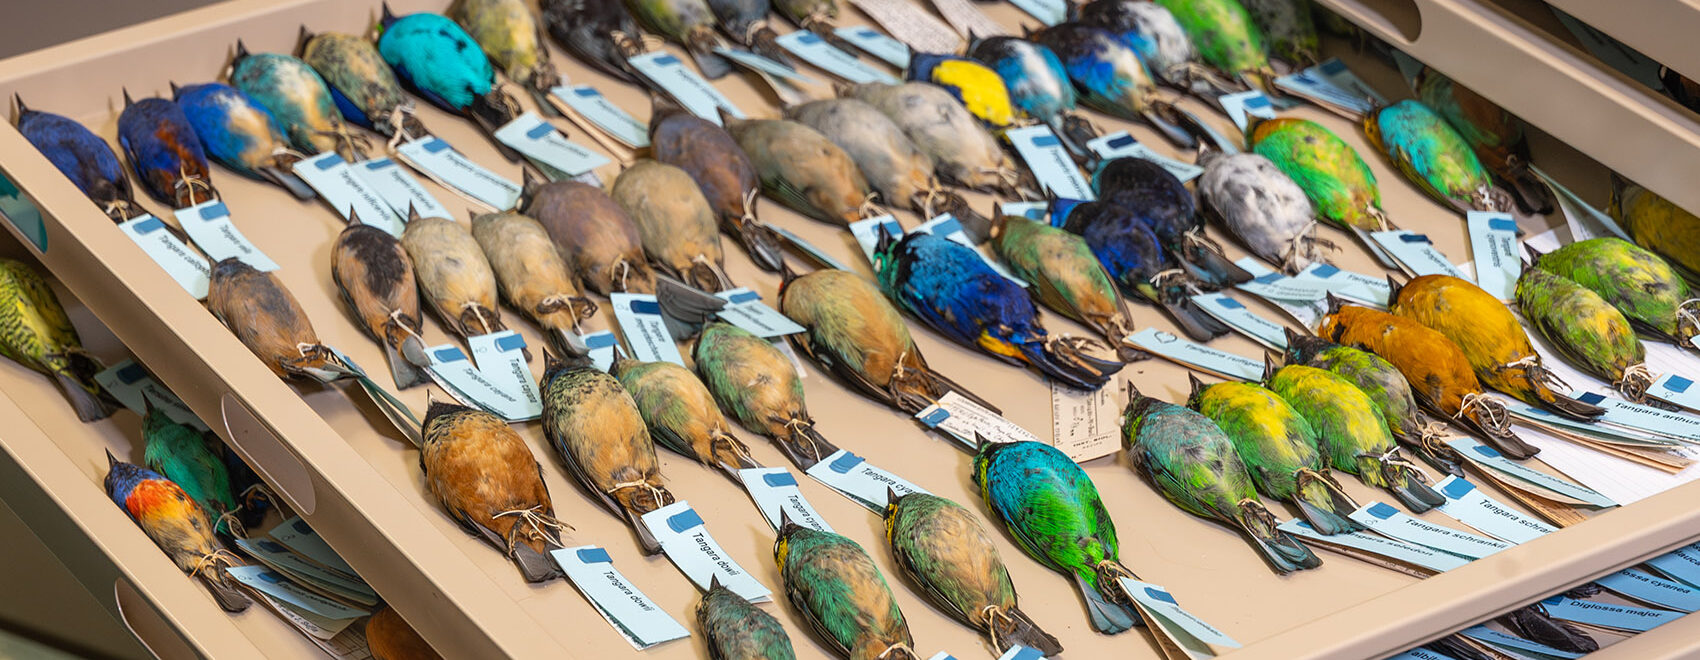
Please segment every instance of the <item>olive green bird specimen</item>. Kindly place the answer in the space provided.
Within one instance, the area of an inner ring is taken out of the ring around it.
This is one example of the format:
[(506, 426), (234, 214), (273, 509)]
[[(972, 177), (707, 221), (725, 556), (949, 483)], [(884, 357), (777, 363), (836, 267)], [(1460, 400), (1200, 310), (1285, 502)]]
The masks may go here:
[(576, 481), (614, 515), (625, 517), (637, 535), (645, 555), (660, 554), (661, 546), (642, 522), (642, 515), (674, 503), (675, 498), (664, 486), (651, 434), (634, 400), (614, 377), (595, 368), (587, 358), (569, 355), (566, 362), (548, 357), (541, 383), (544, 433)]
[(1081, 235), (1043, 223), (996, 213), (992, 229), (992, 247), (1015, 276), (1031, 285), (1036, 298), (1048, 307), (1099, 332), (1109, 346), (1115, 346), (1121, 362), (1130, 362), (1147, 359), (1150, 355), (1123, 341), (1134, 330), (1119, 288)]
[(1121, 633), (1142, 622), (1118, 579), (1135, 575), (1120, 563), (1114, 522), (1105, 508), (1091, 479), (1075, 462), (1059, 450), (1039, 442), (1023, 441), (1008, 443), (982, 443), (975, 457), (973, 479), (989, 511), (1002, 523), (1022, 550), (1039, 563), (1073, 578), (1085, 600), (1093, 629), (1106, 634)]
[(741, 483), (737, 474), (740, 469), (758, 467), (747, 446), (733, 434), (710, 392), (697, 375), (684, 367), (666, 361), (646, 362), (623, 358), (615, 361), (610, 371), (633, 398), (653, 440), (673, 451), (711, 467), (719, 468), (735, 482)]
[(733, 284), (724, 271), (724, 254), (714, 211), (694, 180), (685, 169), (645, 158), (621, 171), (609, 194), (626, 212), (637, 228), (645, 252), (660, 271), (704, 291), (712, 293), (732, 288)]
[(1432, 109), (1417, 100), (1403, 100), (1389, 106), (1373, 109), (1363, 120), (1363, 128), (1369, 142), (1385, 154), (1402, 174), (1435, 200), (1463, 211), (1469, 210), (1507, 212), (1513, 210), (1516, 202), (1510, 193), (1496, 185), (1465, 138)]
[(874, 192), (850, 155), (818, 131), (804, 124), (787, 120), (737, 119), (723, 117), (726, 129), (738, 143), (755, 167), (765, 194), (799, 213), (824, 222), (847, 225), (864, 217)]
[(1379, 231), (1393, 228), (1381, 206), (1380, 193), (1373, 172), (1352, 147), (1322, 125), (1304, 119), (1283, 117), (1259, 122), (1249, 129), (1248, 139), (1254, 152), (1267, 158), (1304, 190), (1319, 218), (1339, 228), (1363, 231)]
[(1195, 46), (1202, 61), (1221, 73), (1246, 85), (1273, 94), (1275, 74), (1271, 65), (1265, 35), (1242, 4), (1236, 0), (1158, 0), (1157, 4), (1169, 10)]
[(1322, 562), (1306, 545), (1277, 527), (1278, 521), (1259, 498), (1251, 476), (1230, 440), (1212, 420), (1190, 409), (1144, 396), (1130, 385), (1122, 423), (1123, 446), (1134, 470), (1144, 476), (1167, 500), (1190, 514), (1219, 521), (1241, 532), (1278, 574), (1318, 567)]
[(1357, 506), (1333, 477), (1319, 445), (1315, 430), (1303, 416), (1276, 393), (1256, 384), (1227, 382), (1206, 386), (1195, 377), (1191, 377), (1192, 393), (1187, 406), (1214, 421), (1232, 442), (1258, 489), (1266, 495), (1292, 503), (1315, 530), (1328, 535), (1364, 529), (1347, 517)]
[(444, 14), (463, 27), (490, 59), (511, 80), (526, 88), (537, 99), (539, 108), (552, 108), (547, 99), (550, 89), (561, 84), (561, 78), (550, 60), (548, 51), (543, 45), (542, 33), (535, 16), (524, 0), (455, 0)]
[(1535, 259), (1534, 267), (1569, 279), (1593, 291), (1622, 312), (1642, 336), (1695, 349), (1694, 337), (1700, 333), (1700, 300), (1669, 264), (1655, 254), (1622, 239), (1607, 237), (1574, 242)]
[(237, 515), (239, 507), (233, 494), (229, 474), (222, 457), (214, 452), (200, 430), (175, 422), (147, 398), (142, 433), (145, 444), (144, 461), (146, 466), (180, 486), (208, 515), (217, 533), (243, 535)]
[(794, 660), (794, 651), (788, 635), (779, 620), (719, 583), (717, 575), (711, 581), (710, 589), (704, 594), (696, 610), (697, 622), (705, 640), (710, 660)]
[(551, 547), (560, 548), (559, 532), (567, 527), (554, 517), (553, 506), (539, 465), (526, 442), (507, 422), (487, 412), (433, 400), (429, 405), (424, 422), (420, 461), (427, 489), (463, 528), (499, 549), (517, 565), (528, 582), (541, 582), (563, 575), (559, 567), (547, 554)]
[(986, 633), (997, 653), (1004, 653), (1013, 645), (1025, 646), (1050, 656), (1063, 652), (1059, 641), (1042, 630), (1018, 607), (1016, 591), (998, 551), (978, 520), (964, 507), (944, 498), (925, 493), (910, 493), (899, 496), (892, 494), (885, 509), (886, 540), (900, 570), (933, 605), (957, 620)]
[(907, 623), (882, 573), (863, 549), (854, 541), (838, 534), (802, 527), (786, 519), (779, 531), (774, 548), (775, 559), (788, 600), (799, 616), (808, 621), (819, 638), (845, 660), (919, 660)]
[(1594, 292), (1567, 279), (1539, 269), (1524, 269), (1516, 284), (1515, 294), (1519, 309), (1535, 329), (1569, 362), (1583, 371), (1608, 382), (1632, 399), (1639, 400), (1655, 378), (1646, 364), (1645, 350), (1630, 322), (1620, 311)]
[(802, 383), (790, 359), (766, 340), (728, 323), (715, 321), (706, 325), (696, 341), (692, 356), (697, 372), (723, 411), (729, 413), (745, 427), (775, 441), (791, 461), (805, 471), (838, 449), (816, 430), (806, 408)]
[(93, 377), (105, 368), (96, 358), (83, 351), (77, 331), (45, 279), (27, 263), (10, 259), (0, 259), (0, 354), (35, 371), (52, 376), (83, 422), (105, 419), (112, 410), (103, 399), (103, 390)]
[(1304, 417), (1316, 432), (1320, 451), (1333, 468), (1356, 476), (1367, 485), (1389, 490), (1410, 511), (1421, 513), (1444, 503), (1445, 499), (1426, 484), (1426, 477), (1421, 470), (1403, 458), (1385, 420), (1372, 400), (1348, 380), (1323, 369), (1300, 365), (1289, 365), (1276, 370), (1272, 363), (1266, 363), (1265, 384)]
[(1662, 256), (1688, 280), (1691, 287), (1700, 287), (1700, 218), (1647, 189), (1613, 175), (1613, 190), (1608, 211), (1630, 235), (1635, 243)]
[(1299, 364), (1325, 370), (1347, 380), (1370, 399), (1386, 423), (1395, 440), (1437, 468), (1458, 476), (1463, 476), (1463, 458), (1443, 442), (1444, 426), (1428, 418), (1419, 407), (1409, 383), (1397, 367), (1375, 354), (1352, 347), (1339, 345), (1311, 335), (1301, 335), (1288, 328), (1286, 332), (1287, 349), (1284, 356), (1287, 364)]

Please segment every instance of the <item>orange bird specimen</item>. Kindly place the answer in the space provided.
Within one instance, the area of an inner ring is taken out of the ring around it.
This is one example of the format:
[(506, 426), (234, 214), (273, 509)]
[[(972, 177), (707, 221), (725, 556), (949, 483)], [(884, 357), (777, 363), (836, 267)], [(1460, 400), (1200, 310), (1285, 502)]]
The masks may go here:
[(554, 519), (552, 503), (538, 463), (523, 439), (507, 423), (492, 414), (453, 404), (434, 401), (430, 402), (423, 427), (421, 463), (428, 492), (434, 495), (458, 524), (497, 547), (517, 563), (527, 582), (542, 582), (561, 575), (560, 569), (547, 555), (551, 546), (560, 548), (559, 531), (565, 526)]

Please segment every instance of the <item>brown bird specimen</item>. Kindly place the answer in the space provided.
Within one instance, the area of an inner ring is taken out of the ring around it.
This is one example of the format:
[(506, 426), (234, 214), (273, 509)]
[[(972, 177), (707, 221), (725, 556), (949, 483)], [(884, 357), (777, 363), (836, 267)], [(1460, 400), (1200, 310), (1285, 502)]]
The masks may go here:
[(208, 310), (279, 377), (299, 376), (325, 382), (352, 374), (336, 362), (331, 351), (320, 343), (308, 318), (298, 302), (273, 274), (259, 271), (237, 258), (232, 257), (220, 261), (213, 266), (207, 302)]
[(542, 476), (541, 467), (522, 438), (510, 425), (492, 414), (453, 404), (431, 401), (426, 414), (420, 458), (427, 491), (439, 500), (452, 518), (472, 534), (486, 540), (514, 561), (528, 582), (542, 582), (562, 575), (558, 566), (547, 554), (551, 547), (560, 548), (559, 532), (567, 527), (555, 519), (552, 502)]
[(489, 334), (506, 330), (497, 307), (497, 285), (493, 271), (480, 246), (465, 227), (450, 219), (415, 217), (408, 222), (400, 241), (413, 261), (418, 282), (433, 310), (451, 330), (465, 337)]
[(637, 162), (620, 173), (609, 194), (626, 212), (637, 228), (644, 250), (655, 265), (664, 273), (704, 291), (717, 292), (733, 287), (724, 270), (724, 256), (714, 212), (691, 176), (683, 169), (647, 158)]
[(543, 226), (533, 218), (514, 211), (476, 215), (472, 220), (472, 233), (489, 262), (506, 301), (548, 331), (552, 339), (564, 350), (570, 345), (569, 335), (581, 332), (580, 323), (594, 315), (597, 310), (595, 303), (583, 297), (561, 254)]
[(419, 365), (429, 364), (425, 355), (417, 286), (411, 259), (399, 241), (386, 231), (361, 223), (357, 215), (351, 215), (349, 225), (339, 236), (332, 249), (332, 279), (342, 301), (364, 332), (382, 346), (397, 389), (406, 389), (428, 381)]
[(610, 196), (599, 188), (575, 181), (539, 182), (527, 176), (521, 207), (524, 214), (537, 220), (555, 242), (572, 273), (589, 289), (605, 296), (618, 292), (637, 293), (655, 293), (654, 275), (647, 262), (637, 229), (625, 212)]
[(370, 652), (375, 660), (441, 660), (441, 656), (391, 607), (386, 607), (371, 616), (366, 623), (365, 634)]
[(681, 168), (695, 181), (717, 217), (722, 231), (739, 242), (757, 266), (769, 271), (778, 271), (784, 259), (778, 237), (756, 219), (756, 209), (760, 191), (760, 183), (754, 166), (735, 140), (721, 126), (699, 117), (659, 95), (652, 95), (652, 111), (649, 128), (652, 156), (655, 160)]

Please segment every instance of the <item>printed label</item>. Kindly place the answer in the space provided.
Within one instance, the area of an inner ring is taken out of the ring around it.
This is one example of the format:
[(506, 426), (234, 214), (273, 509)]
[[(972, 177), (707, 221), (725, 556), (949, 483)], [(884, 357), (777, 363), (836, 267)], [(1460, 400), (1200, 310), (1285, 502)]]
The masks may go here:
[(527, 111), (492, 133), (496, 139), (526, 156), (561, 171), (570, 177), (575, 177), (612, 162), (601, 154), (571, 141), (534, 112)]
[(875, 252), (881, 236), (880, 228), (883, 227), (893, 241), (899, 240), (906, 234), (894, 216), (885, 214), (850, 223), (849, 228), (869, 263), (877, 265), (875, 261)]
[(295, 554), (280, 544), (268, 539), (260, 538), (255, 539), (237, 538), (235, 542), (243, 552), (292, 577), (311, 582), (316, 586), (348, 599), (375, 606), (378, 595), (363, 581), (349, 580), (335, 572), (323, 568)]
[(648, 128), (644, 123), (637, 120), (624, 110), (610, 101), (597, 90), (588, 85), (555, 86), (550, 93), (563, 102), (605, 134), (631, 147), (649, 147)]
[(193, 206), (172, 212), (182, 228), (211, 261), (216, 262), (228, 258), (238, 258), (257, 270), (267, 272), (278, 270), (279, 266), (262, 252), (236, 228), (231, 220), (228, 208), (222, 201), (212, 200)]
[(1322, 284), (1327, 291), (1344, 298), (1370, 306), (1386, 308), (1391, 290), (1386, 279), (1339, 269), (1332, 265), (1316, 261), (1300, 272), (1295, 278), (1304, 281), (1316, 281)]
[(1192, 301), (1211, 316), (1223, 322), (1241, 334), (1265, 346), (1275, 350), (1282, 350), (1286, 349), (1285, 326), (1262, 317), (1253, 312), (1238, 301), (1222, 293), (1208, 293), (1190, 297)]
[(542, 405), (537, 382), (533, 377), (524, 355), (526, 344), (524, 337), (511, 329), (496, 333), (475, 336), (468, 339), (468, 344), (479, 370), (492, 382), (501, 385), (522, 404), (526, 420), (541, 417)]
[(1066, 20), (1068, 11), (1067, 3), (1063, 0), (1012, 0), (1012, 4), (1014, 4), (1023, 11), (1047, 26), (1054, 26)]
[(1450, 475), (1435, 485), (1434, 489), (1444, 495), (1448, 501), (1438, 508), (1441, 512), (1479, 531), (1501, 540), (1515, 544), (1524, 543), (1556, 530), (1545, 523), (1524, 516), (1511, 507), (1488, 496), (1465, 479)]
[(1091, 187), (1057, 137), (1048, 126), (1035, 125), (1026, 127), (1009, 129), (1005, 132), (1005, 136), (1026, 163), (1044, 189), (1059, 197), (1089, 201), (1096, 199)]
[(899, 496), (914, 492), (928, 492), (914, 484), (875, 466), (853, 453), (842, 449), (824, 458), (805, 473), (878, 514), (883, 514), (888, 502), (888, 490), (896, 492)]
[(744, 114), (724, 95), (696, 72), (685, 66), (679, 58), (665, 51), (656, 51), (633, 56), (628, 61), (635, 69), (660, 87), (684, 108), (703, 119), (720, 124), (719, 109), (725, 109), (727, 113), (736, 118), (745, 118)]
[(523, 395), (510, 388), (507, 374), (493, 377), (478, 369), (460, 348), (451, 343), (427, 348), (426, 353), (431, 363), (427, 371), (434, 381), (458, 401), (465, 405), (478, 408), (509, 421), (519, 421), (535, 418), (541, 411), (533, 412), (532, 407)]
[(695, 584), (706, 592), (716, 578), (725, 587), (752, 602), (763, 602), (771, 600), (771, 591), (738, 565), (710, 535), (699, 514), (685, 501), (680, 501), (642, 515), (641, 520), (659, 542), (668, 558)]
[(1239, 289), (1266, 299), (1298, 302), (1303, 303), (1324, 300), (1328, 292), (1328, 287), (1319, 281), (1312, 279), (1301, 279), (1287, 276), (1281, 273), (1267, 269), (1253, 257), (1245, 257), (1234, 263), (1254, 275), (1254, 279), (1237, 285)]
[[(1145, 611), (1155, 615), (1173, 637), (1178, 630), (1195, 641), (1210, 645), (1237, 648), (1241, 645), (1221, 631), (1180, 607), (1172, 595), (1161, 587), (1123, 576), (1119, 582), (1124, 591)], [(1185, 645), (1184, 640), (1175, 640)]]
[(1496, 450), (1468, 437), (1459, 436), (1446, 439), (1446, 443), (1470, 461), (1492, 469), (1497, 472), (1534, 485), (1560, 495), (1599, 507), (1613, 507), (1618, 505), (1598, 492), (1556, 476), (1539, 471), (1508, 459)]
[(1385, 503), (1372, 502), (1349, 514), (1349, 518), (1377, 532), (1406, 542), (1419, 544), (1471, 559), (1479, 559), (1511, 547), (1510, 544), (1437, 525), (1412, 517)]
[(1695, 387), (1694, 380), (1673, 374), (1666, 374), (1656, 379), (1654, 383), (1646, 390), (1648, 395), (1659, 400), (1693, 411), (1700, 410), (1700, 387)]
[(580, 335), (579, 339), (590, 351), (589, 356), (596, 368), (607, 373), (615, 360), (618, 341), (613, 332), (609, 331), (599, 331), (586, 335)]
[(1679, 444), (1677, 440), (1620, 426), (1593, 423), (1570, 419), (1519, 401), (1509, 399), (1504, 401), (1507, 411), (1513, 416), (1540, 426), (1553, 427), (1604, 442), (1661, 448)]
[(552, 550), (551, 555), (574, 585), (598, 611), (635, 649), (642, 650), (668, 641), (690, 637), (688, 630), (664, 611), (634, 585), (613, 566), (611, 556), (602, 548), (592, 545)]
[(360, 580), (358, 574), (325, 542), (311, 528), (306, 522), (298, 517), (293, 517), (280, 523), (267, 532), (267, 536), (288, 548), (292, 551), (336, 572), (351, 580)]
[(1550, 647), (1519, 637), (1502, 633), (1479, 625), (1463, 630), (1459, 634), (1469, 638), (1492, 646), (1515, 651), (1524, 651), (1557, 658), (1568, 659), (1582, 658), (1582, 653), (1564, 651)]
[(1040, 222), (1045, 222), (1048, 215), (1048, 202), (1042, 201), (1032, 202), (1004, 202), (999, 205), (1000, 213), (1007, 216), (1021, 217)]
[(761, 301), (761, 296), (750, 289), (740, 287), (715, 294), (729, 303), (716, 314), (721, 318), (762, 338), (772, 338), (805, 332), (808, 330)]
[(354, 608), (321, 595), (296, 584), (283, 575), (263, 566), (247, 565), (227, 567), (226, 573), (238, 581), (281, 601), (329, 619), (350, 619), (371, 614), (369, 610)]
[(1093, 391), (1078, 390), (1049, 379), (1051, 393), (1053, 433), (1050, 444), (1078, 463), (1114, 454), (1121, 448), (1121, 412), (1114, 387), (1103, 387)]
[(119, 224), (120, 230), (134, 242), (177, 283), (198, 300), (203, 300), (207, 297), (210, 284), (210, 265), (205, 257), (195, 251), (169, 231), (163, 221), (153, 216), (145, 214)]
[(1261, 378), (1264, 366), (1261, 361), (1208, 347), (1153, 328), (1146, 328), (1129, 336), (1128, 340), (1139, 348), (1169, 360), (1227, 378), (1255, 382)]
[(1470, 279), (1460, 271), (1441, 253), (1435, 248), (1427, 236), (1406, 230), (1395, 230), (1369, 233), (1373, 240), (1398, 263), (1400, 268), (1413, 277), (1425, 275), (1447, 275), (1464, 279)]
[(834, 34), (864, 51), (901, 69), (907, 68), (910, 58), (910, 51), (908, 46), (901, 42), (888, 36), (873, 28), (865, 26), (847, 26), (834, 29)]
[(627, 345), (632, 351), (634, 358), (643, 361), (665, 361), (684, 366), (684, 360), (666, 326), (656, 296), (647, 294), (613, 293), (610, 298), (616, 319)]
[(1516, 223), (1510, 214), (1478, 211), (1467, 212), (1467, 222), (1477, 284), (1483, 289), (1504, 301), (1511, 300), (1515, 297), (1515, 284), (1521, 273), (1522, 265), (1519, 255), (1519, 246)]
[(1378, 106), (1388, 104), (1387, 99), (1371, 86), (1365, 83), (1360, 79), (1338, 58), (1330, 58), (1310, 68), (1317, 73), (1324, 79), (1329, 81), (1339, 88), (1346, 91), (1359, 98), (1367, 98)]
[(1686, 613), (1700, 610), (1700, 592), (1689, 586), (1665, 580), (1635, 569), (1625, 569), (1596, 580), (1600, 586), (1627, 597), (1656, 606)]
[(128, 409), (139, 415), (145, 415), (149, 401), (174, 422), (190, 426), (202, 431), (211, 430), (175, 394), (153, 379), (140, 365), (128, 358), (96, 374), (95, 381)]
[(1542, 604), (1551, 618), (1612, 629), (1636, 632), (1643, 632), (1682, 617), (1684, 613), (1664, 610), (1650, 609), (1585, 600), (1579, 600), (1560, 596), (1543, 600)]
[(1421, 647), (1417, 647), (1391, 657), (1386, 660), (1457, 660), (1449, 656), (1440, 654)]
[(1319, 544), (1330, 544), (1358, 550), (1437, 572), (1444, 572), (1467, 564), (1471, 560), (1419, 545), (1411, 544), (1364, 531), (1323, 535), (1300, 519), (1291, 519), (1278, 525), (1278, 529)]
[(1315, 66), (1300, 72), (1275, 78), (1275, 84), (1278, 88), (1319, 104), (1338, 107), (1357, 114), (1365, 114), (1372, 108), (1371, 100), (1360, 94), (1344, 89), (1322, 76)]
[(1195, 164), (1167, 157), (1147, 147), (1125, 131), (1119, 131), (1089, 141), (1086, 146), (1106, 161), (1127, 157), (1138, 158), (1155, 162), (1184, 183), (1200, 176), (1204, 170)]
[(943, 432), (972, 450), (977, 447), (976, 435), (982, 436), (992, 443), (1002, 443), (1022, 441), (1041, 441), (1038, 437), (994, 412), (953, 391), (948, 392), (935, 403), (914, 415), (924, 426)]
[(832, 532), (832, 528), (804, 497), (794, 476), (785, 468), (772, 467), (768, 468), (749, 468), (739, 470), (739, 477), (766, 520), (776, 530), (780, 529), (782, 520), (787, 519), (799, 525), (821, 531)]
[(1658, 557), (1648, 560), (1646, 564), (1666, 576), (1693, 586), (1700, 587), (1700, 544), (1687, 546)]
[(1249, 117), (1257, 117), (1263, 119), (1272, 119), (1276, 118), (1275, 109), (1269, 98), (1256, 89), (1219, 96), (1217, 100), (1225, 112), (1243, 133), (1248, 129)]
[(800, 30), (777, 37), (776, 41), (779, 45), (810, 64), (837, 77), (852, 83), (871, 83), (900, 84), (900, 80), (880, 70), (863, 63), (855, 56), (839, 49), (807, 30)]
[(403, 228), (402, 218), (398, 218), (380, 194), (363, 179), (357, 176), (353, 168), (334, 151), (323, 153), (295, 163), (292, 168), (295, 174), (309, 185), (346, 220), (356, 213), (362, 223), (370, 224), (399, 238)]
[(521, 194), (520, 185), (506, 179), (466, 158), (443, 139), (431, 136), (404, 143), (397, 147), (397, 153), (415, 167), (423, 171), (436, 180), (463, 193), (468, 196), (499, 211), (513, 209)]
[(750, 51), (724, 47), (716, 47), (713, 52), (739, 65), (752, 70), (786, 80), (806, 84), (815, 84), (814, 80), (801, 74), (791, 67)]
[(451, 211), (444, 206), (415, 178), (389, 158), (381, 157), (355, 164), (355, 172), (375, 190), (399, 219), (406, 221), (410, 208), (423, 218), (430, 217), (452, 219)]
[(1691, 443), (1700, 443), (1700, 418), (1685, 413), (1675, 412), (1638, 404), (1592, 392), (1577, 390), (1571, 396), (1586, 403), (1602, 407), (1607, 411), (1597, 422), (1601, 424)]

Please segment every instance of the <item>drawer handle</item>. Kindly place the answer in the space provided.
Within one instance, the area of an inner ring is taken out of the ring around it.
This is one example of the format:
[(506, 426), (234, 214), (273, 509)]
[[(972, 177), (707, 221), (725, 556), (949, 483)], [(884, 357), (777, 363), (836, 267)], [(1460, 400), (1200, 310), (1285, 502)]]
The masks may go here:
[(309, 473), (294, 452), (287, 448), (271, 427), (261, 420), (241, 401), (228, 392), (221, 396), (220, 407), (227, 438), (231, 445), (290, 506), (297, 514), (309, 518), (316, 508), (316, 493)]
[(1319, 0), (1322, 4), (1335, 11), (1352, 22), (1360, 24), (1377, 24), (1391, 32), (1401, 35), (1409, 43), (1415, 42), (1421, 35), (1423, 23), (1420, 7), (1415, 0)]
[(121, 576), (114, 581), (114, 599), (121, 621), (137, 640), (155, 657), (163, 660), (190, 659), (203, 657), (176, 630), (170, 621), (164, 616), (125, 578)]

